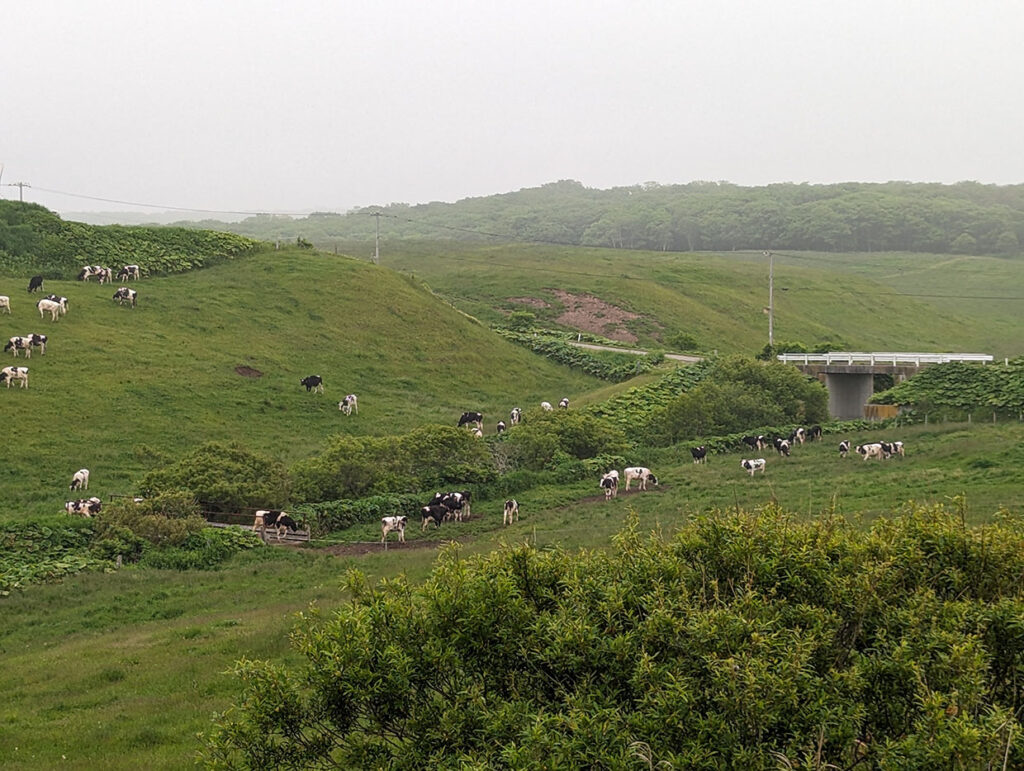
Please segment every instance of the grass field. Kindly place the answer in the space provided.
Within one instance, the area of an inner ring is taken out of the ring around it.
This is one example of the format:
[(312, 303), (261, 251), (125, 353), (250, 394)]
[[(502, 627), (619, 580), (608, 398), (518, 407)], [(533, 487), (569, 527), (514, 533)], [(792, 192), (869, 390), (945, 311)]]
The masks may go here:
[[(311, 603), (325, 612), (345, 601), (338, 585), (347, 568), (357, 567), (373, 578), (404, 574), (414, 583), (426, 578), (436, 553), (434, 548), (373, 549), (365, 555), (348, 554), (342, 542), (332, 549), (263, 549), (238, 555), (225, 569), (214, 572), (184, 572), (126, 569), (108, 574), (84, 574), (55, 585), (34, 586), (3, 600), (4, 623), (0, 625), (0, 690), (6, 697), (0, 712), (0, 766), (12, 769), (174, 769), (187, 766), (200, 744), (194, 735), (209, 728), (212, 713), (226, 708), (237, 695), (237, 683), (226, 673), (240, 657), (297, 662), (288, 645), (288, 632)], [(797, 448), (789, 460), (768, 457), (768, 473), (751, 478), (739, 468), (740, 453), (712, 456), (706, 466), (693, 465), (684, 445), (644, 457), (664, 483), (650, 492), (624, 494), (605, 503), (594, 480), (532, 491), (521, 496), (522, 520), (506, 530), (500, 524), (501, 501), (477, 502), (474, 520), (421, 534), (416, 524), (409, 530), (408, 542), (459, 540), (466, 556), (524, 540), (571, 549), (604, 547), (632, 513), (644, 528), (670, 534), (693, 515), (718, 508), (758, 506), (774, 500), (796, 515), (813, 517), (834, 509), (865, 525), (873, 518), (891, 512), (901, 501), (942, 502), (964, 493), (971, 523), (984, 523), (1001, 507), (1024, 515), (1024, 494), (1018, 470), (1024, 458), (1024, 425), (963, 424), (906, 428), (884, 432), (907, 443), (907, 457), (883, 462), (837, 457), (835, 436)], [(334, 541), (380, 539), (375, 527), (348, 530)], [(852, 441), (877, 437), (866, 432)]]
[[(644, 319), (628, 324), (644, 346), (660, 347), (665, 336), (682, 331), (693, 335), (706, 350), (754, 353), (767, 342), (768, 270), (761, 253), (667, 253), (561, 247), (394, 241), (383, 248), (382, 264), (426, 280), (434, 289), (461, 308), (491, 323), (499, 321), (512, 309), (531, 310), (545, 318), (559, 309), (550, 289), (593, 294), (614, 305), (641, 314)], [(893, 253), (859, 254), (784, 253), (775, 259), (775, 339), (800, 341), (812, 346), (825, 341), (842, 342), (851, 350), (980, 351), (1002, 357), (1024, 354), (1024, 340), (1019, 321), (1024, 310), (1024, 259)], [(555, 305), (553, 311), (539, 310), (508, 301), (523, 296), (542, 299)], [(353, 254), (366, 254), (363, 244), (340, 244), (338, 248)]]

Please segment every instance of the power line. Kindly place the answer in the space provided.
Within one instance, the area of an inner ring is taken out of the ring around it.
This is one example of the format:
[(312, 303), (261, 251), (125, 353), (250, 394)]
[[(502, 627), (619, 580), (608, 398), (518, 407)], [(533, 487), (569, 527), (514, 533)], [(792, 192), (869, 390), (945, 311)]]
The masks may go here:
[(229, 214), (255, 216), (267, 215), (308, 216), (312, 211), (267, 211), (223, 210), (153, 204), (101, 197), (56, 190), (32, 185), (33, 189), (53, 194), (75, 198), (156, 209), (215, 214)]

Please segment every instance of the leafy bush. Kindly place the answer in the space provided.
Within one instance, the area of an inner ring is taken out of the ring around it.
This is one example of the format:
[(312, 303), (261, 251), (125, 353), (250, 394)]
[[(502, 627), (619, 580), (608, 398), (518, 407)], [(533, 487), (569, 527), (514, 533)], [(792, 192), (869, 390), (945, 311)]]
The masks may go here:
[(559, 464), (559, 454), (565, 456), (560, 465), (565, 465), (565, 459), (583, 460), (602, 454), (624, 452), (628, 447), (628, 440), (619, 428), (596, 416), (582, 411), (555, 410), (548, 412), (530, 412), (523, 423), (507, 433), (504, 444), (515, 467), (529, 470), (555, 469)]
[[(136, 560), (142, 555), (146, 543), (158, 546), (180, 546), (191, 536), (204, 529), (205, 521), (199, 514), (198, 506), (188, 495), (175, 491), (156, 496), (138, 503), (129, 498), (115, 500), (106, 505), (101, 517), (97, 521), (95, 548), (104, 554), (121, 554), (123, 559)], [(121, 547), (126, 551), (115, 551)]]
[(407, 515), (412, 517), (421, 506), (425, 505), (429, 496), (425, 493), (376, 495), (353, 500), (326, 501), (301, 505), (293, 508), (294, 512), (300, 514), (309, 525), (314, 535), (322, 535), (328, 532), (344, 529), (357, 524), (377, 523), (382, 517)]
[(264, 545), (259, 535), (248, 530), (237, 528), (217, 528), (206, 527), (191, 533), (177, 545), (160, 548), (146, 548), (140, 562), (142, 566), (151, 568), (181, 570), (203, 570), (214, 569), (241, 550), (256, 548)]
[(957, 417), (973, 411), (990, 410), (1012, 418), (1018, 417), (1024, 409), (1024, 358), (1016, 358), (1005, 366), (997, 365), (981, 366), (964, 362), (953, 362), (928, 366), (912, 377), (887, 390), (874, 394), (870, 401), (874, 403), (912, 405), (917, 412), (928, 412)]
[(209, 768), (314, 767), (624, 768), (644, 764), (680, 768), (863, 767), (867, 768), (1020, 767), (1024, 762), (1019, 675), (1024, 663), (1024, 524), (1012, 517), (982, 529), (966, 529), (957, 511), (910, 507), (864, 534), (838, 517), (802, 524), (776, 510), (700, 516), (668, 541), (641, 537), (634, 524), (618, 536), (611, 551), (575, 554), (523, 545), (463, 560), (455, 547), (443, 553), (429, 582), (418, 588), (393, 580), (372, 589), (358, 572), (347, 578), (353, 602), (333, 614), (304, 617), (292, 640), (306, 661), (303, 670), (244, 659), (235, 668), (246, 690), (236, 707), (221, 717), (204, 753)]
[(251, 452), (237, 443), (209, 442), (195, 449), (173, 465), (148, 472), (143, 478), (140, 485), (143, 495), (148, 498), (169, 493), (183, 494), (199, 502), (205, 511), (239, 511), (246, 508), (284, 508), (289, 500), (291, 480), (284, 466), (279, 461)]
[(0, 526), (0, 596), (6, 596), (13, 590), (30, 584), (51, 581), (86, 570), (103, 569), (111, 564), (98, 555), (90, 554), (88, 547), (94, 533), (95, 521), (90, 519), (62, 517), (29, 521), (9, 522)]

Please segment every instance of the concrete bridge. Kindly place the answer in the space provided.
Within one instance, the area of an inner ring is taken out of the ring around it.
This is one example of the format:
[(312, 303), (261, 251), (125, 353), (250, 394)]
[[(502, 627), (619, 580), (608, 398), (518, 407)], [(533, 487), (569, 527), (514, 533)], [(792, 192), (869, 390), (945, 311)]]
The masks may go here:
[(777, 358), (781, 361), (793, 364), (806, 374), (814, 376), (825, 385), (829, 393), (829, 410), (831, 417), (839, 419), (860, 419), (864, 417), (864, 408), (873, 392), (873, 379), (875, 374), (888, 374), (894, 377), (895, 382), (900, 382), (917, 373), (923, 366), (956, 361), (982, 363), (991, 363), (993, 355), (967, 353), (830, 352), (823, 354), (781, 354)]

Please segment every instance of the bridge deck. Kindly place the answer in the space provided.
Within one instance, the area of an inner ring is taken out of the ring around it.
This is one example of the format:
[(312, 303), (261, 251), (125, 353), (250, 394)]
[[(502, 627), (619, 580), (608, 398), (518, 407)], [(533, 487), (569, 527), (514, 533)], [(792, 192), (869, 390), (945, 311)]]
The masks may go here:
[(781, 354), (777, 356), (780, 361), (793, 364), (806, 365), (820, 364), (831, 365), (903, 366), (911, 365), (916, 366), (957, 361), (981, 363), (993, 362), (993, 355), (974, 353), (924, 353), (902, 352), (829, 352), (822, 354), (809, 354), (793, 353)]

